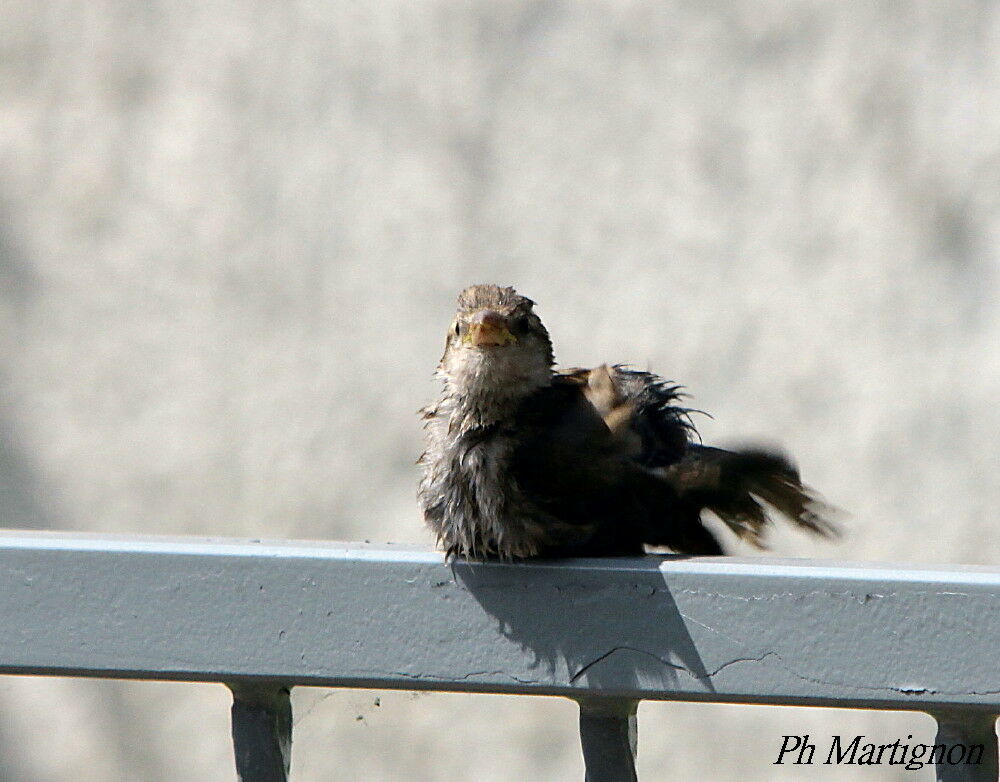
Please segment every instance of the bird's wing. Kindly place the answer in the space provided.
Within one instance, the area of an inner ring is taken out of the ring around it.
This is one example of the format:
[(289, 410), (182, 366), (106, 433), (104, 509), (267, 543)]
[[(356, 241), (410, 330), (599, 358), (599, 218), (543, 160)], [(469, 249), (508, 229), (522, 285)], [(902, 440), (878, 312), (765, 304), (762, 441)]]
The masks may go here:
[(637, 462), (647, 467), (662, 467), (682, 459), (690, 442), (697, 434), (689, 416), (693, 411), (678, 404), (684, 395), (680, 386), (647, 372), (630, 369), (620, 365), (611, 366), (603, 365), (592, 369), (571, 369), (562, 374), (565, 382), (574, 382), (582, 388), (587, 399), (602, 418), (623, 449)]
[(708, 554), (721, 553), (721, 547), (700, 521), (698, 512), (680, 502), (675, 488), (660, 475), (638, 463), (634, 457), (635, 442), (624, 430), (614, 431), (590, 399), (585, 376), (558, 376), (550, 387), (535, 395), (522, 411), (517, 427), (520, 443), (510, 463), (515, 482), (537, 507), (564, 525), (573, 525), (579, 534), (565, 537), (565, 543), (545, 553), (564, 556), (642, 554), (644, 543), (668, 546), (679, 552)]
[(680, 405), (681, 388), (650, 373), (619, 366), (568, 370), (562, 382), (576, 384), (604, 423), (620, 451), (669, 485), (678, 499), (674, 512), (680, 507), (697, 514), (703, 509), (713, 512), (739, 537), (761, 548), (772, 510), (804, 530), (827, 538), (837, 534), (837, 527), (829, 518), (834, 511), (801, 482), (797, 469), (783, 453), (758, 447), (732, 451), (708, 447), (693, 441), (698, 436), (689, 416), (693, 411)]

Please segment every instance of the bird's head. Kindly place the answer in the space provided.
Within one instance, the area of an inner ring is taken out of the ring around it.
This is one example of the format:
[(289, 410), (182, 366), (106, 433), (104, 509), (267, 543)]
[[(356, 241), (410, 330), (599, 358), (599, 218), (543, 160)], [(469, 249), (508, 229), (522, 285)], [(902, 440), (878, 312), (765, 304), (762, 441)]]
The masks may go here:
[(466, 289), (459, 295), (456, 316), (449, 329), (444, 355), (438, 370), (450, 392), (460, 397), (489, 404), (522, 397), (550, 382), (552, 375), (553, 353), (548, 333), (533, 309), (533, 301), (515, 293), (514, 288), (492, 285), (476, 285)]

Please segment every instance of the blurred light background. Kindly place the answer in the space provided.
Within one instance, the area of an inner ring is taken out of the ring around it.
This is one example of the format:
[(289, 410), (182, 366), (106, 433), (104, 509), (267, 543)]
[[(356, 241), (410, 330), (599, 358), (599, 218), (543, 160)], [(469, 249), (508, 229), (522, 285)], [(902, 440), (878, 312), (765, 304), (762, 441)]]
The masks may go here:
[[(683, 382), (713, 419), (699, 425), (708, 441), (777, 440), (795, 454), (808, 481), (850, 513), (848, 538), (836, 546), (778, 533), (774, 549), (790, 556), (991, 564), (998, 560), (1000, 335), (997, 244), (1000, 231), (1000, 8), (997, 2), (574, 2), (569, 0), (333, 3), (7, 0), (0, 7), (0, 517), (2, 526), (139, 533), (390, 540), (429, 543), (413, 498), (421, 433), (415, 410), (437, 393), (432, 376), (458, 289), (478, 281), (512, 284), (537, 301), (563, 366), (625, 360)], [(300, 690), (296, 695), (295, 780), (581, 780), (575, 706), (555, 699)], [(12, 679), (0, 678), (0, 779), (16, 782), (231, 779), (227, 691), (221, 686)], [(644, 780), (930, 780), (930, 771), (772, 766), (783, 733), (930, 739), (933, 723), (921, 716), (799, 709), (646, 703), (640, 713), (640, 774)]]

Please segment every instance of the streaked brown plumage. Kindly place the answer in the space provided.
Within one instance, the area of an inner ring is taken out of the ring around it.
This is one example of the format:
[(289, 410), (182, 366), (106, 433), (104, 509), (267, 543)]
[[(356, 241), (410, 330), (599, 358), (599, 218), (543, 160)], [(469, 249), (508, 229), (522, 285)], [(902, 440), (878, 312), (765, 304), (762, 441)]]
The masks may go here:
[(512, 559), (542, 556), (595, 556), (641, 554), (646, 546), (665, 546), (684, 554), (720, 554), (723, 548), (701, 521), (702, 511), (712, 511), (741, 538), (759, 546), (772, 511), (807, 531), (827, 537), (835, 532), (814, 495), (801, 483), (796, 469), (784, 455), (764, 449), (729, 451), (700, 445), (686, 409), (678, 405), (679, 388), (649, 373), (616, 366), (554, 372), (551, 342), (530, 301), (510, 288), (479, 284), (462, 291), (437, 374), (445, 384), (440, 400), (423, 411), (427, 438), (419, 496), (426, 521), (450, 556)]

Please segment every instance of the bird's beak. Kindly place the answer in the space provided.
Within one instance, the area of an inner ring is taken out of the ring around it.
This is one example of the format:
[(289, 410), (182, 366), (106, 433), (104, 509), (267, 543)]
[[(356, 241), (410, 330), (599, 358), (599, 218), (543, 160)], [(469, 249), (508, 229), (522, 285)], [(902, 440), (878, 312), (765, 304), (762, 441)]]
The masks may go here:
[(486, 309), (476, 313), (470, 321), (468, 330), (465, 336), (465, 340), (475, 347), (496, 346), (503, 346), (517, 341), (509, 329), (507, 319), (495, 311)]

